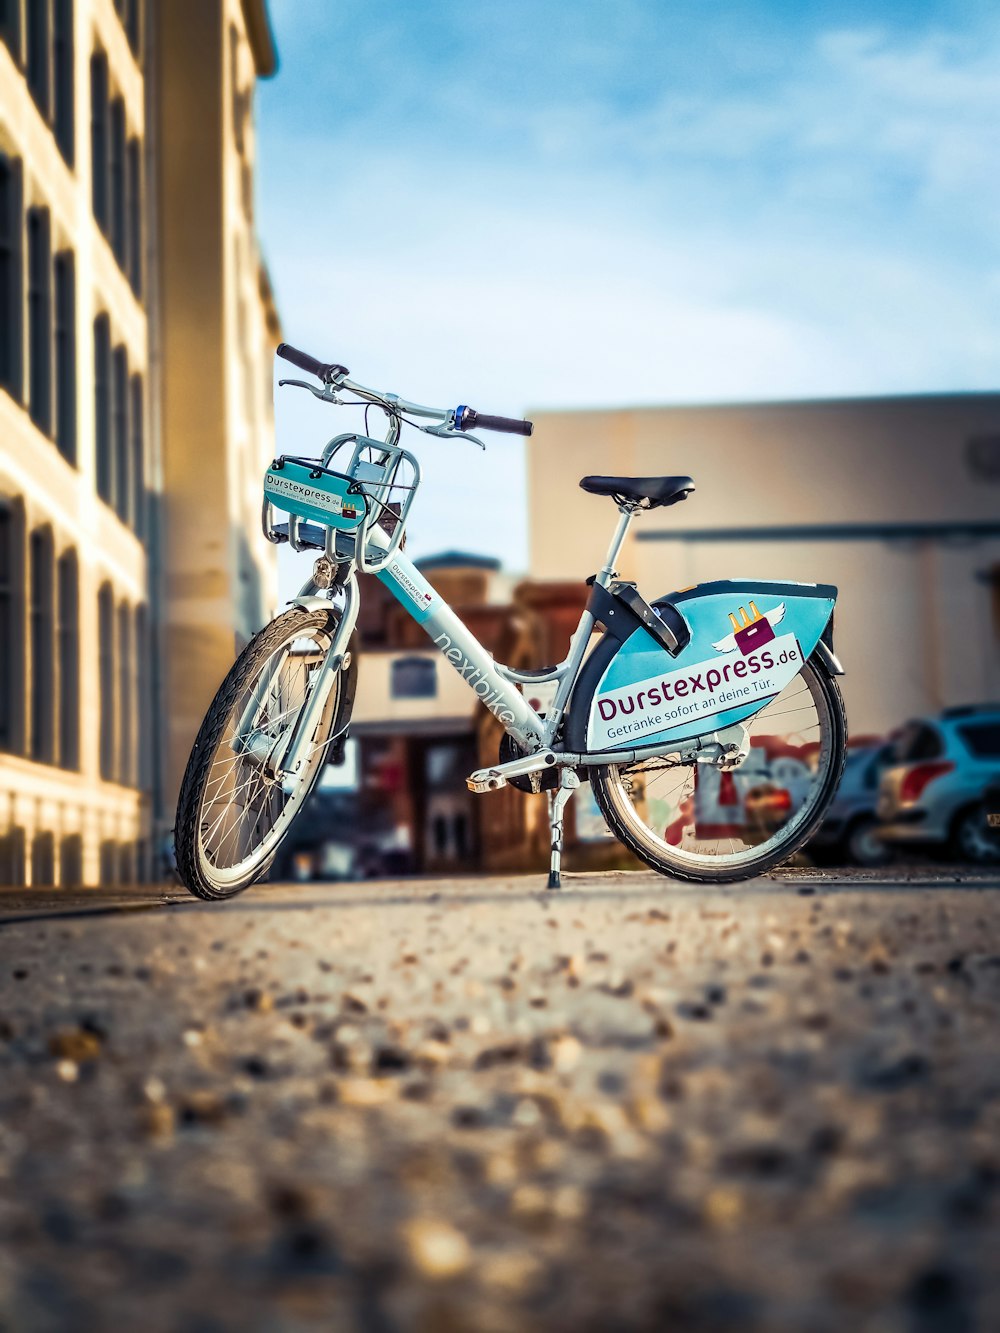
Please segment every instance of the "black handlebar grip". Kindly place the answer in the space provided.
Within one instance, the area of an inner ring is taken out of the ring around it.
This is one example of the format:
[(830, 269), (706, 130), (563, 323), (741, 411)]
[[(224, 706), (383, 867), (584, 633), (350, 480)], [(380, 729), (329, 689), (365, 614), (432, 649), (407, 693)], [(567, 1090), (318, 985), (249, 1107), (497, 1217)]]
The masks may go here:
[(277, 355), (306, 372), (314, 375), (326, 384), (337, 375), (349, 373), (346, 368), (335, 363), (323, 363), (309, 354), (283, 342), (277, 346)]
[(482, 429), (502, 433), (518, 434), (524, 436), (530, 436), (533, 431), (533, 423), (529, 421), (482, 414), (470, 408), (463, 408), (460, 429), (465, 430)]

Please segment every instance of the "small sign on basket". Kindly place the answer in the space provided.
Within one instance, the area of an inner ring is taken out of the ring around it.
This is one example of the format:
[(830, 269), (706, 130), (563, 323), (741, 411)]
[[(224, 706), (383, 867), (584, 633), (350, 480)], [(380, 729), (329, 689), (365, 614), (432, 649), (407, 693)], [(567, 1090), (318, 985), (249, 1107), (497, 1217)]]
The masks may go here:
[(266, 498), (278, 509), (338, 530), (355, 530), (364, 518), (366, 511), (366, 498), (349, 478), (305, 461), (283, 457), (274, 461), (265, 474), (263, 487)]

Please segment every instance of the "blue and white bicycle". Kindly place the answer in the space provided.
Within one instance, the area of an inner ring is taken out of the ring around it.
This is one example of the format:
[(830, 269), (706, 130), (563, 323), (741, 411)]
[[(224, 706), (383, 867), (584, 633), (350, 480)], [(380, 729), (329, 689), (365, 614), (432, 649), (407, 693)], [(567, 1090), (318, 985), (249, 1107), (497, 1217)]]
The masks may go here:
[[(510, 784), (528, 793), (547, 793), (552, 836), (549, 888), (559, 888), (565, 806), (579, 784), (589, 781), (611, 833), (642, 861), (665, 875), (701, 882), (733, 882), (768, 871), (800, 849), (820, 823), (839, 782), (846, 750), (846, 724), (831, 636), (837, 589), (827, 585), (730, 580), (709, 583), (647, 602), (633, 584), (616, 578), (615, 562), (630, 524), (641, 512), (682, 502), (695, 488), (689, 476), (583, 478), (583, 490), (612, 499), (620, 516), (603, 567), (589, 579), (590, 598), (563, 663), (537, 671), (517, 671), (495, 662), (402, 550), (407, 519), (421, 482), (418, 459), (398, 442), (404, 423), (438, 439), (472, 438), (475, 429), (531, 435), (532, 423), (480, 414), (468, 407), (431, 409), (350, 380), (348, 370), (281, 344), (278, 354), (319, 381), (284, 380), (331, 404), (354, 403), (382, 410), (389, 423), (383, 440), (352, 432), (334, 437), (318, 458), (280, 455), (264, 477), (263, 527), (268, 539), (314, 555), (313, 572), (294, 603), (249, 642), (224, 680), (198, 733), (181, 787), (175, 833), (178, 869), (189, 890), (206, 899), (229, 898), (263, 876), (327, 763), (341, 762), (355, 695), (358, 661), (355, 636), (362, 573), (382, 581), (505, 728), (496, 763), (469, 775), (470, 790), (484, 794)], [(529, 706), (523, 691), (544, 683), (554, 689), (554, 702), (544, 716)]]

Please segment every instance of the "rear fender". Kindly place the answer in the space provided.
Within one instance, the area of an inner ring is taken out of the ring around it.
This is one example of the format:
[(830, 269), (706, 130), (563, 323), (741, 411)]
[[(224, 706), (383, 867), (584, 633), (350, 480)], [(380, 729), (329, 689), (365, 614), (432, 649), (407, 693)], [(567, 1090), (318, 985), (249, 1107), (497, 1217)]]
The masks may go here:
[(655, 608), (667, 605), (682, 618), (689, 637), (681, 650), (673, 655), (643, 626), (637, 627), (624, 642), (609, 632), (586, 660), (571, 701), (566, 726), (567, 749), (580, 752), (608, 752), (654, 743), (682, 743), (749, 719), (785, 688), (819, 646), (819, 663), (833, 675), (840, 671), (829, 642), (830, 624), (838, 589), (827, 585), (732, 580), (711, 582), (656, 600)]

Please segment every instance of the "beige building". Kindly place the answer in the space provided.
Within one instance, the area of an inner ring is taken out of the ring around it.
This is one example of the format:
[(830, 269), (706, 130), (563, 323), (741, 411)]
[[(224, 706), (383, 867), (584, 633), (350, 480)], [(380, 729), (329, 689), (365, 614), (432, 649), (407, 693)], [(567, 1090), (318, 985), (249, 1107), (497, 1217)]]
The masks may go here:
[[(249, 469), (270, 453), (269, 366), (277, 319), (253, 240), (251, 95), (254, 78), (274, 70), (263, 0), (144, 3), (136, 0), (8, 0), (0, 8), (0, 883), (95, 883), (144, 877), (157, 869), (157, 845), (171, 822), (175, 786), (159, 719), (183, 714), (200, 687), (210, 694), (221, 673), (173, 635), (174, 626), (206, 618), (228, 635), (228, 650), (264, 617), (272, 599), (272, 564), (253, 541), (237, 542), (236, 529), (252, 531), (258, 505), (250, 503)], [(192, 103), (219, 107), (215, 123), (203, 117), (187, 148), (201, 152), (182, 191), (174, 190), (176, 89), (181, 78)], [(188, 495), (200, 516), (202, 568), (215, 574), (214, 586), (185, 584), (184, 559), (193, 541)], [(185, 240), (194, 232), (213, 258), (201, 265), (198, 288), (176, 286)], [(202, 409), (196, 464), (182, 407), (185, 398)], [(198, 331), (198, 365), (178, 351)], [(173, 668), (178, 655), (188, 657), (184, 674)], [(206, 282), (208, 264), (217, 264), (215, 284)]]
[(158, 282), (157, 299), (162, 315), (159, 372), (162, 459), (165, 797), (172, 825), (173, 808), (193, 738), (219, 683), (250, 636), (268, 619), (276, 600), (276, 561), (261, 531), (261, 477), (273, 455), (272, 363), (281, 330), (254, 231), (254, 131), (252, 111), (255, 80), (273, 74), (276, 64), (263, 0), (174, 0), (156, 5), (154, 49), (158, 52), (156, 165)]
[(1000, 394), (960, 394), (744, 405), (532, 414), (537, 424), (528, 455), (531, 569), (535, 579), (583, 578), (599, 567), (616, 515), (611, 501), (581, 492), (576, 484), (584, 474), (691, 475), (698, 490), (682, 504), (638, 517), (620, 561), (621, 576), (636, 580), (647, 599), (714, 578), (753, 577), (832, 582), (840, 587), (834, 642), (848, 672), (843, 682), (852, 734), (883, 733), (908, 717), (950, 705), (1000, 698)]

